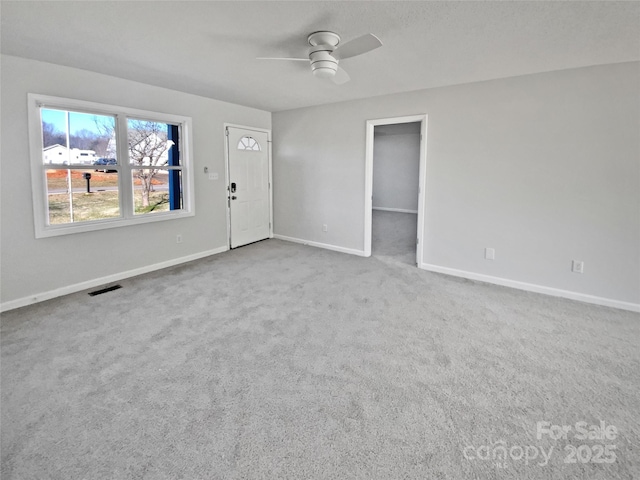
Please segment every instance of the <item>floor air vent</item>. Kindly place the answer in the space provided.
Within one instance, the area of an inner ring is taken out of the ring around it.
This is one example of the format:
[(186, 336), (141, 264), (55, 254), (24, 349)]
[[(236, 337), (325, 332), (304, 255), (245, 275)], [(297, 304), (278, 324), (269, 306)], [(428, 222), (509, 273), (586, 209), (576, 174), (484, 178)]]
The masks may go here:
[(106, 293), (112, 291), (122, 288), (122, 286), (120, 285), (115, 285), (108, 287), (98, 290), (91, 292), (89, 292), (89, 296), (94, 296)]

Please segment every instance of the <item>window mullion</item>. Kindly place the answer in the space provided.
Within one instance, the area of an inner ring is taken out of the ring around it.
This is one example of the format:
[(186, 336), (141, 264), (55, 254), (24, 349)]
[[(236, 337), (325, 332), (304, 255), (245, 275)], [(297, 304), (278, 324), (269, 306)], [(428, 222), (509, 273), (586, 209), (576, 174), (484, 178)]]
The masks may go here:
[(121, 211), (125, 219), (133, 218), (134, 214), (134, 204), (132, 178), (128, 152), (128, 142), (127, 119), (126, 114), (117, 114), (116, 137), (118, 163), (120, 165), (119, 174), (119, 194)]

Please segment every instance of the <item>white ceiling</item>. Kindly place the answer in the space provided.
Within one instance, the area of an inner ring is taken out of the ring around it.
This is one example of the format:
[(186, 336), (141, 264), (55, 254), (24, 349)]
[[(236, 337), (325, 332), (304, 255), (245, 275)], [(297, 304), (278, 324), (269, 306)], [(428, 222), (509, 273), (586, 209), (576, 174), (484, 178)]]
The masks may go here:
[[(328, 2), (324, 1), (193, 2), (189, 1), (44, 1), (1, 1), (1, 49), (3, 53), (75, 67), (271, 111), (277, 111), (351, 99), (577, 67), (640, 60), (640, 2), (472, 1), (465, 2), (405, 1)], [(369, 32), (376, 34), (385, 45), (370, 53), (340, 62), (353, 80), (341, 86), (312, 77), (308, 63), (255, 60), (259, 56), (306, 56), (306, 35), (317, 30), (331, 30), (341, 35), (343, 42)]]

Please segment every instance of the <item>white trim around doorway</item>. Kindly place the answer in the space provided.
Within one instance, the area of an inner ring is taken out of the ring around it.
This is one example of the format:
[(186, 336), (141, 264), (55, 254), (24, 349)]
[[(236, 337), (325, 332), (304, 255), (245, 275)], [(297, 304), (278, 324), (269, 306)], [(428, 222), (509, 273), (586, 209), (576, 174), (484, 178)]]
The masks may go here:
[(266, 129), (229, 123), (223, 123), (224, 146), (225, 174), (225, 192), (226, 214), (226, 224), (227, 230), (226, 234), (227, 248), (231, 248), (230, 234), (231, 230), (231, 224), (229, 200), (229, 147), (230, 149), (227, 132), (227, 128), (235, 128), (252, 131), (263, 132), (267, 134), (268, 150), (269, 178), (268, 177), (269, 189), (269, 238), (274, 238), (273, 227), (273, 184), (272, 161), (272, 135), (270, 129)]
[(374, 130), (375, 126), (419, 122), (421, 123), (421, 129), (419, 178), (418, 215), (417, 233), (416, 262), (418, 266), (422, 265), (424, 248), (423, 241), (424, 231), (426, 176), (426, 161), (427, 117), (426, 113), (415, 115), (368, 120), (366, 124), (365, 173), (364, 224), (364, 256), (371, 256), (372, 246), (373, 170)]

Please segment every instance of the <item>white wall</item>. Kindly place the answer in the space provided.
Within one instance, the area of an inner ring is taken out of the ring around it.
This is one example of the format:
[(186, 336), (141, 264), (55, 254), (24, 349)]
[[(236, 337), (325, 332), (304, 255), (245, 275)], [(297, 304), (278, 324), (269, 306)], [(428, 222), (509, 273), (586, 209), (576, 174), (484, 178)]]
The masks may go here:
[[(273, 117), (274, 192), (274, 225), (276, 234), (363, 252), (364, 236), (365, 120), (428, 113), (427, 168), (423, 262), (430, 266), (519, 282), (633, 304), (640, 304), (640, 63), (635, 62), (560, 71), (386, 96), (275, 113)], [(585, 261), (584, 275), (570, 272), (571, 259)], [(483, 260), (484, 247), (496, 248), (496, 261)], [(321, 224), (328, 224), (328, 232), (322, 232)], [(322, 125), (322, 135), (317, 135), (317, 125)]]
[(387, 208), (413, 211), (417, 213), (418, 207), (418, 182), (420, 158), (420, 123), (415, 123), (375, 126), (373, 161), (373, 208)]
[[(224, 122), (264, 128), (271, 128), (271, 113), (81, 70), (4, 55), (1, 59), (1, 208), (1, 300), (5, 307), (18, 305), (31, 299), (46, 298), (48, 292), (63, 292), (78, 284), (188, 257), (196, 257), (226, 246), (226, 198), (224, 182)], [(27, 93), (38, 93), (189, 116), (193, 118), (193, 155), (195, 171), (195, 217), (35, 240), (32, 205), (27, 123)], [(220, 180), (211, 182), (203, 171), (205, 166), (220, 174)], [(176, 244), (177, 233), (182, 234), (183, 243)]]

